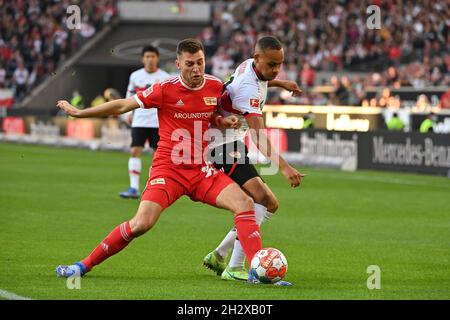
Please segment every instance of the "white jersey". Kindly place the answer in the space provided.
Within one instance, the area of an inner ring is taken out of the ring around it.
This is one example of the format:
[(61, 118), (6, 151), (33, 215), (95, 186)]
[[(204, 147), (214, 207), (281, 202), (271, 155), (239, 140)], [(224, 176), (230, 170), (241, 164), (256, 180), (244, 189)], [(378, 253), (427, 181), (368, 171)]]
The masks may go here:
[[(148, 73), (143, 67), (130, 75), (129, 83), (128, 85), (126, 97), (128, 98), (146, 89), (159, 82), (162, 82), (170, 77), (170, 75), (164, 71), (160, 69), (153, 73)], [(147, 109), (139, 108), (134, 110), (132, 123), (132, 127), (159, 128), (157, 110), (156, 108)]]
[(267, 97), (268, 81), (264, 80), (263, 77), (254, 66), (254, 59), (248, 59), (237, 68), (229, 82), (227, 82), (225, 91), (221, 98), (221, 102), (218, 107), (218, 112), (223, 116), (236, 115), (240, 118), (241, 126), (239, 129), (232, 129), (222, 130), (223, 138), (216, 137), (210, 146), (212, 148), (235, 141), (243, 141), (249, 128), (247, 123), (246, 118), (252, 116), (262, 116), (262, 109), (265, 103)]

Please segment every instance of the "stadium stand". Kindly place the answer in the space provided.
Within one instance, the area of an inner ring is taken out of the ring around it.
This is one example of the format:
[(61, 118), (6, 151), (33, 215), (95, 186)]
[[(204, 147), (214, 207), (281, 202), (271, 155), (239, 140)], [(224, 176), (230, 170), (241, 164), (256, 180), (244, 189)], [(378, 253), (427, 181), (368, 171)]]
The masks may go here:
[[(37, 84), (53, 73), (59, 65), (75, 52), (95, 34), (112, 21), (117, 16), (116, 0), (81, 0), (73, 2), (67, 1), (41, 0), (26, 0), (10, 1), (0, 0), (0, 88), (14, 89), (14, 99), (20, 101)], [(73, 4), (79, 5), (82, 13), (80, 32), (73, 32), (66, 27), (67, 7)]]
[[(448, 2), (396, 0), (392, 1), (320, 0), (149, 1), (106, 0), (96, 1), (90, 0), (74, 1), (81, 6), (83, 28), (74, 32), (66, 28), (68, 1), (32, 0), (15, 2), (0, 0), (0, 141), (11, 141), (87, 147), (93, 149), (126, 150), (129, 146), (129, 129), (117, 119), (71, 119), (55, 108), (54, 103), (60, 99), (73, 99), (73, 92), (79, 92), (71, 102), (81, 107), (80, 96), (86, 108), (109, 98), (101, 92), (113, 87), (123, 97), (131, 72), (141, 67), (139, 52), (144, 45), (153, 44), (161, 50), (160, 67), (170, 73), (178, 73), (174, 63), (176, 45), (182, 39), (196, 36), (203, 42), (207, 59), (206, 71), (226, 81), (239, 63), (253, 55), (253, 46), (259, 37), (269, 34), (277, 36), (285, 46), (285, 63), (279, 78), (297, 81), (304, 92), (297, 98), (286, 91), (271, 88), (263, 110), (265, 124), (271, 132), (279, 137), (281, 152), (289, 153), (293, 162), (304, 164), (335, 167), (347, 170), (364, 169), (389, 169), (450, 175), (445, 152), (438, 160), (424, 157), (447, 148), (450, 129), (450, 10)], [(425, 151), (422, 163), (412, 165), (409, 157), (391, 154), (390, 150), (409, 150), (413, 144)], [(382, 14), (379, 30), (367, 27), (368, 5), (378, 5)], [(401, 130), (390, 133), (387, 129), (395, 114), (402, 123)], [(430, 117), (433, 132), (420, 133), (421, 124)]]
[[(200, 37), (207, 45), (207, 53), (211, 56), (209, 68), (212, 73), (222, 78), (241, 61), (252, 54), (252, 47), (258, 37), (264, 34), (276, 34), (286, 46), (286, 62), (283, 77), (301, 82), (303, 89), (315, 85), (326, 85), (334, 87), (333, 94), (326, 97), (322, 94), (307, 91), (305, 96), (293, 101), (297, 104), (319, 104), (325, 101), (329, 104), (352, 105), (374, 105), (366, 95), (365, 88), (372, 87), (390, 87), (395, 88), (410, 87), (420, 89), (431, 86), (450, 86), (450, 9), (446, 2), (423, 1), (330, 1), (326, 3), (318, 0), (304, 1), (285, 0), (239, 1), (229, 2), (218, 2), (213, 5), (212, 26), (205, 28)], [(378, 5), (383, 13), (380, 31), (366, 28), (367, 8), (370, 4)], [(363, 71), (367, 73), (354, 76), (328, 76), (319, 83), (315, 72), (331, 72), (340, 73)], [(283, 103), (290, 103), (281, 99)]]

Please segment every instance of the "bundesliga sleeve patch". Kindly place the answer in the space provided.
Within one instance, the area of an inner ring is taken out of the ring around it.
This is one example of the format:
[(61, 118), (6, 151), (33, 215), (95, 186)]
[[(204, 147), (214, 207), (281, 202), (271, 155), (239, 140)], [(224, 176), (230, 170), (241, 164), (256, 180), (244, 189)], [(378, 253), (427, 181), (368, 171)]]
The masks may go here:
[(147, 88), (146, 90), (144, 90), (142, 94), (143, 94), (144, 98), (147, 98), (153, 91), (153, 87), (151, 87)]
[(260, 100), (258, 99), (252, 98), (251, 97), (249, 101), (250, 107), (255, 108), (259, 108), (260, 106)]

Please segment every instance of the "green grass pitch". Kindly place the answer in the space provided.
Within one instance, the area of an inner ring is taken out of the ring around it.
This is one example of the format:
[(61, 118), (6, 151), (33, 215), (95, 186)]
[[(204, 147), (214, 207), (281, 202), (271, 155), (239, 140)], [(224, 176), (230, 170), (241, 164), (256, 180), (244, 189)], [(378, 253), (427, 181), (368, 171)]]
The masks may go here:
[[(308, 174), (300, 189), (291, 189), (281, 175), (264, 177), (280, 200), (280, 207), (274, 218), (262, 227), (263, 245), (282, 249), (289, 263), (286, 280), (293, 282), (293, 287), (258, 286), (224, 281), (202, 266), (203, 257), (217, 245), (232, 226), (232, 217), (230, 213), (182, 198), (165, 212), (153, 230), (136, 240), (122, 252), (106, 261), (81, 280), (81, 289), (68, 290), (65, 280), (56, 278), (54, 270), (58, 264), (74, 262), (84, 257), (117, 225), (133, 216), (139, 201), (120, 199), (117, 194), (128, 186), (127, 153), (94, 151), (19, 145), (0, 143), (0, 289), (34, 299), (317, 299), (450, 299), (450, 180), (444, 177), (364, 171), (354, 173), (306, 168), (301, 170)], [(381, 289), (369, 290), (367, 286), (369, 265), (378, 265), (381, 271)], [(150, 156), (146, 155), (143, 163), (144, 173), (150, 165)]]

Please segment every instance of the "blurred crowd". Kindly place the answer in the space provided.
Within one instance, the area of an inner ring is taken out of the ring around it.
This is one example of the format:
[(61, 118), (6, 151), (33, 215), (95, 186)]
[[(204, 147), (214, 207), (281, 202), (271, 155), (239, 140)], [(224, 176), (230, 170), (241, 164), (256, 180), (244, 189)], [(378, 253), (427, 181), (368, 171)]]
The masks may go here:
[[(400, 106), (399, 98), (392, 94), (393, 89), (412, 87), (419, 90), (431, 86), (450, 87), (450, 2), (427, 0), (376, 0), (370, 1), (342, 0), (235, 0), (233, 1), (212, 1), (212, 22), (199, 36), (204, 44), (207, 57), (207, 72), (226, 80), (239, 63), (252, 56), (254, 44), (258, 37), (267, 34), (275, 35), (284, 43), (286, 56), (284, 67), (279, 78), (297, 81), (305, 92), (299, 98), (293, 99), (285, 93), (270, 96), (272, 103), (283, 103), (384, 106)], [(60, 63), (117, 16), (117, 0), (0, 0), (0, 88), (13, 88), (16, 100), (20, 101), (34, 86), (53, 73)], [(78, 5), (81, 10), (81, 30), (69, 30), (66, 24), (68, 15), (66, 11), (69, 5)], [(367, 7), (373, 4), (381, 8), (381, 29), (371, 29), (367, 27)], [(366, 92), (372, 87), (385, 88), (374, 97)], [(184, 1), (176, 1), (181, 6)]]
[[(116, 0), (0, 0), (0, 88), (14, 88), (16, 101), (20, 101), (30, 89), (55, 71), (59, 63), (65, 60), (71, 53), (75, 52), (89, 39), (113, 19), (117, 15)], [(81, 13), (81, 29), (70, 30), (66, 23), (68, 18), (67, 7), (73, 5), (78, 5)]]
[[(423, 77), (420, 81), (412, 76), (418, 72), (422, 74), (426, 66), (414, 63), (403, 67), (401, 72), (394, 66), (388, 67), (387, 71), (370, 73), (366, 75), (360, 74), (351, 76), (350, 74), (339, 76), (335, 74), (331, 75), (329, 80), (325, 79), (313, 88), (304, 81), (304, 70), (310, 70), (308, 64), (300, 74), (300, 79), (299, 81), (302, 85), (303, 93), (300, 97), (294, 98), (286, 92), (279, 95), (272, 96), (272, 103), (276, 103), (314, 105), (331, 105), (364, 106), (398, 108), (407, 106), (405, 101), (401, 101), (398, 95), (393, 94), (393, 91), (407, 87), (418, 90), (433, 86), (441, 88), (442, 92), (448, 91), (450, 87), (450, 74), (448, 73), (444, 76), (438, 71), (443, 82), (436, 83), (432, 72), (428, 77)], [(420, 94), (413, 104), (418, 111), (425, 111), (433, 107), (437, 107), (450, 108), (450, 104), (445, 95), (438, 97), (432, 101), (425, 94)], [(379, 92), (374, 96), (370, 93), (375, 91)], [(298, 80), (292, 77), (291, 80)]]
[[(330, 94), (326, 94), (310, 92), (302, 97), (304, 103), (319, 103), (347, 105), (373, 105), (374, 101), (366, 97), (365, 88), (376, 86), (397, 88), (409, 86), (419, 89), (430, 86), (450, 86), (450, 3), (446, 1), (435, 1), (429, 0), (407, 1), (398, 0), (382, 1), (333, 0), (325, 2), (318, 0), (259, 0), (217, 1), (213, 6), (212, 26), (205, 28), (200, 36), (206, 47), (206, 52), (209, 59), (208, 71), (224, 80), (240, 62), (253, 55), (253, 46), (257, 38), (265, 34), (275, 34), (285, 45), (285, 65), (280, 77), (297, 81), (304, 88), (320, 85), (327, 85), (336, 89)], [(381, 29), (371, 29), (367, 27), (367, 7), (372, 4), (380, 6)], [(317, 79), (318, 71), (340, 74), (355, 72), (370, 72), (362, 76), (331, 76), (326, 79)]]

